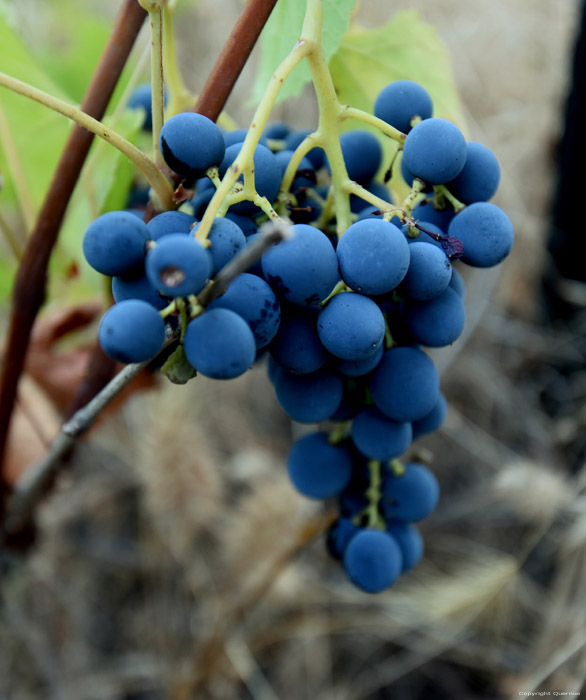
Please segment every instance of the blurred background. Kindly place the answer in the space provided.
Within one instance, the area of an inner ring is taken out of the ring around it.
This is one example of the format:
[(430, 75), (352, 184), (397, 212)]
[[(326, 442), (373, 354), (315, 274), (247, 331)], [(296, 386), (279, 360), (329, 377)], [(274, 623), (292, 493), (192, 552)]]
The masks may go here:
[[(581, 29), (581, 4), (576, 0), (517, 2), (469, 0), (361, 1), (354, 19), (367, 27), (380, 26), (399, 10), (415, 9), (436, 28), (451, 53), (470, 138), (486, 144), (497, 154), (504, 175), (496, 200), (515, 224), (516, 240), (512, 254), (498, 270), (468, 270), (467, 329), (455, 346), (436, 354), (450, 411), (442, 430), (417, 442), (412, 454), (432, 466), (443, 492), (438, 510), (421, 524), (426, 550), (424, 561), (386, 593), (370, 597), (352, 588), (337, 563), (327, 556), (321, 532), (328, 517), (323, 508), (298, 496), (288, 482), (283, 461), (297, 429), (280, 411), (262, 366), (228, 384), (199, 378), (182, 388), (157, 380), (147, 392), (136, 393), (92, 431), (52, 497), (41, 507), (38, 546), (25, 558), (5, 557), (0, 628), (0, 697), (10, 699), (156, 700), (166, 698), (289, 700), (474, 700), (518, 697), (533, 692), (579, 694), (586, 677), (586, 529), (584, 288), (579, 274), (585, 267), (577, 207), (582, 205), (571, 156), (579, 151), (580, 128), (570, 127), (573, 142), (564, 142), (566, 99), (571, 87), (574, 46)], [(188, 6), (177, 29), (188, 87), (198, 92), (242, 6), (237, 0), (201, 1)], [(29, 41), (44, 29), (44, 16), (55, 18), (60, 4), (23, 1), (11, 9)], [(254, 108), (247, 102), (258, 57), (255, 52), (226, 108), (239, 127), (246, 127)], [(274, 116), (298, 127), (314, 125), (315, 108), (310, 91), (278, 107)], [(29, 378), (25, 395), (41, 410), (48, 435), (59, 423), (58, 413)], [(17, 461), (25, 460), (26, 427), (16, 447)], [(118, 2), (104, 2), (97, 11), (113, 18)], [(586, 81), (585, 64), (577, 84)]]

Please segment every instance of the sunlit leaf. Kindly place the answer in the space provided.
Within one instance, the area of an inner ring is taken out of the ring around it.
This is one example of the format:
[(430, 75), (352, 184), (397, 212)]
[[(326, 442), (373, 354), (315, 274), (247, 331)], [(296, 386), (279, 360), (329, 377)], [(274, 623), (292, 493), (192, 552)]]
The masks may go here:
[[(330, 61), (331, 72), (338, 95), (342, 102), (372, 113), (376, 97), (382, 88), (390, 82), (401, 79), (415, 80), (429, 91), (434, 103), (434, 116), (442, 117), (464, 127), (461, 104), (453, 76), (450, 54), (433, 26), (422, 21), (416, 11), (399, 12), (389, 23), (375, 29), (355, 28), (343, 38), (339, 48)], [(388, 163), (394, 148), (390, 140), (384, 138)], [(404, 186), (400, 177), (393, 177), (392, 187), (401, 190)], [(346, 122), (346, 128), (367, 128), (356, 122)]]
[[(261, 58), (253, 90), (253, 99), (259, 102), (274, 71), (295, 45), (301, 34), (306, 3), (299, 0), (279, 0), (269, 19), (261, 35)], [(323, 44), (327, 60), (335, 53), (348, 26), (351, 12), (357, 0), (323, 0)], [(305, 63), (297, 67), (285, 83), (279, 94), (278, 101), (299, 94), (310, 78), (309, 66)]]

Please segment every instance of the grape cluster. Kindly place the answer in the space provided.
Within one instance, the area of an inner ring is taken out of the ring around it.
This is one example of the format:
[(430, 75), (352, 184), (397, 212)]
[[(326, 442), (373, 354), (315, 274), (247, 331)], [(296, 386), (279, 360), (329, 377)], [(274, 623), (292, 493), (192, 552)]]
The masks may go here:
[(120, 362), (143, 362), (155, 356), (164, 344), (166, 323), (181, 323), (181, 349), (194, 371), (216, 379), (235, 378), (268, 353), (268, 370), (279, 404), (293, 420), (308, 424), (329, 422), (331, 429), (308, 433), (293, 445), (286, 466), (295, 489), (311, 499), (337, 499), (339, 516), (327, 533), (328, 550), (342, 562), (349, 579), (360, 589), (372, 593), (384, 590), (421, 559), (424, 544), (415, 524), (434, 510), (439, 496), (438, 481), (424, 464), (398, 461), (414, 440), (441, 427), (447, 411), (436, 367), (424, 349), (452, 345), (463, 331), (465, 286), (456, 264), (490, 268), (504, 259), (513, 245), (513, 230), (506, 213), (490, 202), (501, 178), (497, 160), (486, 146), (467, 142), (457, 126), (433, 115), (433, 103), (424, 88), (410, 81), (396, 81), (383, 89), (375, 102), (374, 116), (405, 134), (401, 171), (412, 192), (401, 206), (394, 205), (386, 184), (376, 179), (384, 158), (380, 140), (369, 131), (359, 129), (341, 134), (340, 145), (349, 178), (373, 196), (350, 196), (352, 222), (337, 241), (334, 218), (324, 215), (331, 186), (331, 168), (322, 148), (314, 147), (302, 157), (287, 195), (279, 196), (287, 167), (309, 132), (280, 123), (269, 125), (254, 152), (255, 191), (291, 222), (291, 236), (266, 251), (262, 258), (230, 283), (225, 293), (204, 307), (196, 297), (230, 261), (261, 235), (258, 227), (267, 216), (254, 201), (240, 199), (214, 220), (205, 245), (194, 237), (216, 189), (210, 167), (222, 178), (240, 153), (247, 131), (222, 132), (213, 122), (196, 113), (181, 113), (168, 120), (161, 131), (160, 148), (166, 162), (194, 194), (183, 210), (160, 213), (146, 224), (129, 211), (104, 213), (87, 230), (83, 243), (86, 259), (100, 273), (111, 276), (115, 305), (104, 315), (98, 335), (105, 352)]

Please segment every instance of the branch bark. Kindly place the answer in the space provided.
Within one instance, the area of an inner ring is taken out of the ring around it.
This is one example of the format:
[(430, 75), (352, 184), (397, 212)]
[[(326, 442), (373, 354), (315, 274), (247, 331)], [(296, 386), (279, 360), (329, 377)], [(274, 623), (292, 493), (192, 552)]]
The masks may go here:
[[(61, 224), (93, 139), (93, 134), (76, 125), (71, 131), (19, 267), (15, 284), (5, 353), (0, 378), (0, 469), (3, 462), (11, 417), (15, 402), (18, 384), (24, 365), (32, 328), (38, 312), (45, 299), (47, 269), (50, 256), (57, 239)], [(146, 13), (135, 0), (125, 0), (118, 15), (112, 32), (80, 108), (92, 117), (101, 120), (145, 18)], [(0, 521), (4, 520), (4, 511), (9, 489), (3, 474), (0, 478)]]
[(248, 0), (242, 13), (235, 25), (206, 82), (198, 98), (194, 110), (216, 122), (263, 28), (276, 4), (277, 0)]

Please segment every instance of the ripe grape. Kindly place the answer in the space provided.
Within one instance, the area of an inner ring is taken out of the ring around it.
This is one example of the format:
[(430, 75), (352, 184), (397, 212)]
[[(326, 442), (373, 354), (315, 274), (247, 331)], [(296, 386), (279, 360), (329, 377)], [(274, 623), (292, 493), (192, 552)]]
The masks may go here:
[(184, 338), (184, 348), (188, 361), (200, 374), (215, 379), (232, 379), (245, 373), (254, 362), (256, 354), (256, 345), (252, 331), (244, 319), (232, 310), (221, 308), (214, 308), (206, 311), (191, 321), (187, 326)]
[(128, 299), (117, 303), (108, 310), (103, 317), (98, 330), (98, 336), (101, 347), (110, 357), (119, 362), (126, 363), (139, 363), (150, 359), (158, 353), (165, 341), (165, 328), (163, 320), (155, 308), (145, 301), (134, 299)]

